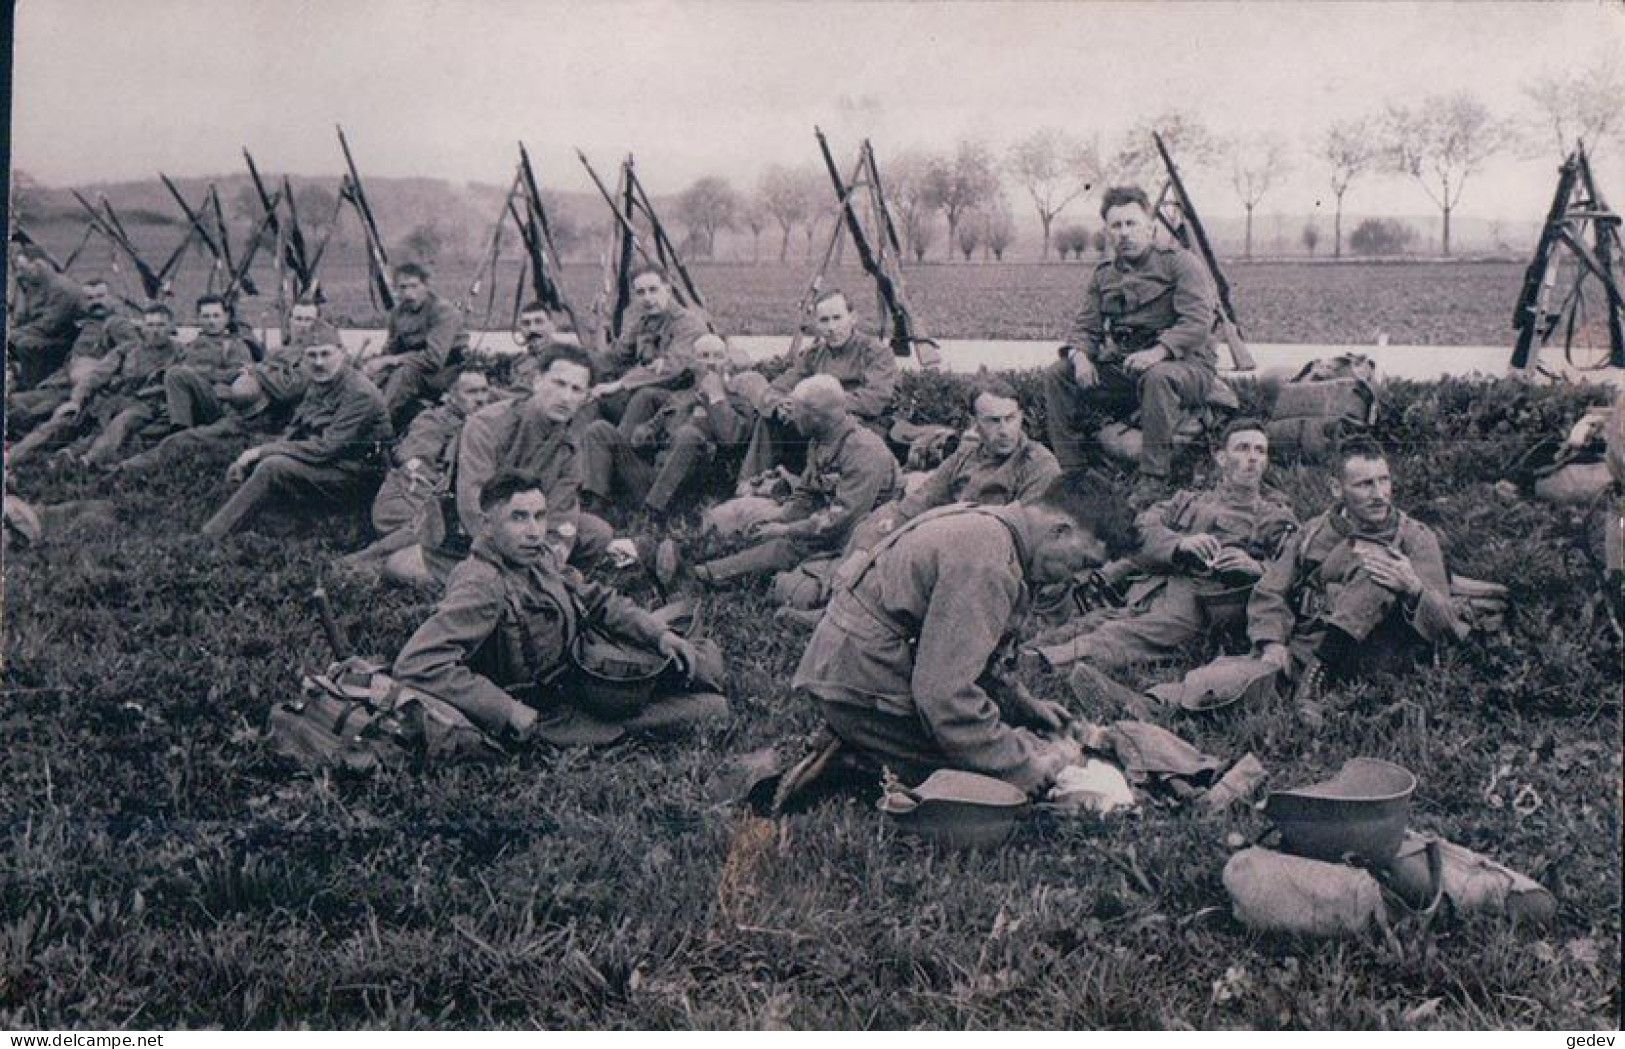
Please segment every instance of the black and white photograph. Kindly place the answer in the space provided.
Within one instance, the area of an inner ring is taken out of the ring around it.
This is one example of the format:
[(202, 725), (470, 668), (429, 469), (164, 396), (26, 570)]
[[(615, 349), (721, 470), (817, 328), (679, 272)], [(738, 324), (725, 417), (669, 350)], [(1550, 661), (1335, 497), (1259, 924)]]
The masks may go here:
[(1568, 1031), (1570, 1040), (1620, 1028), (1625, 462), (1625, 2), (1526, 2), (469, 0), (11, 0), (9, 13), (3, 586), (0, 590), (0, 1029), (20, 1035), (209, 1031), (1150, 1031)]

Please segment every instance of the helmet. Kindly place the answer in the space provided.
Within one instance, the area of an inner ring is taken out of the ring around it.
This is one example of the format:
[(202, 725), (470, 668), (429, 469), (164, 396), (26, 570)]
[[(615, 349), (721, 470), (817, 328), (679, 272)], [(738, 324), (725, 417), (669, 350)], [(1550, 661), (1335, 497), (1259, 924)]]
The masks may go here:
[(1283, 845), (1289, 852), (1314, 858), (1338, 861), (1348, 855), (1372, 865), (1383, 865), (1393, 859), (1404, 837), (1416, 776), (1401, 766), (1375, 759), (1359, 757), (1348, 760), (1334, 777), (1299, 789), (1273, 792), (1266, 801), (1265, 814), (1281, 832)]

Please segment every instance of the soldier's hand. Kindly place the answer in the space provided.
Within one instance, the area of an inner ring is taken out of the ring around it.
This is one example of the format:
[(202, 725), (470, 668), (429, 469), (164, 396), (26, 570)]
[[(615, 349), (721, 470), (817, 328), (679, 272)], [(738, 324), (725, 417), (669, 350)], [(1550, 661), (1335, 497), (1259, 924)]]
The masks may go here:
[(240, 454), (229, 466), (226, 475), (227, 482), (231, 484), (241, 483), (253, 465), (257, 462), (259, 457), (257, 448), (249, 448)]
[(1362, 552), (1361, 557), (1365, 569), (1377, 585), (1403, 596), (1415, 596), (1422, 591), (1423, 585), (1409, 558), (1403, 554), (1386, 548), (1375, 548)]
[(1124, 360), (1125, 367), (1131, 372), (1138, 373), (1145, 371), (1156, 364), (1161, 363), (1169, 359), (1167, 351), (1159, 345), (1129, 354)]
[(1270, 643), (1265, 645), (1259, 656), (1260, 661), (1274, 666), (1283, 673), (1289, 669), (1291, 660), (1289, 649), (1285, 645), (1277, 643)]
[(1094, 364), (1082, 350), (1075, 349), (1071, 358), (1073, 369), (1074, 380), (1081, 389), (1089, 389), (1098, 384), (1099, 378)]
[(690, 642), (673, 632), (669, 631), (661, 635), (657, 643), (657, 649), (660, 654), (675, 661), (679, 669), (686, 678), (691, 678), (697, 666), (697, 656)]
[(1186, 553), (1205, 565), (1215, 567), (1215, 559), (1222, 553), (1222, 544), (1216, 536), (1205, 532), (1181, 538), (1176, 545), (1176, 551)]
[(1226, 573), (1243, 574), (1255, 579), (1264, 575), (1264, 566), (1240, 548), (1223, 548), (1216, 557), (1210, 562), (1210, 566), (1214, 571)]
[(589, 397), (594, 398), (599, 398), (611, 395), (620, 391), (623, 388), (617, 380), (616, 382), (604, 383), (593, 386), (589, 392)]

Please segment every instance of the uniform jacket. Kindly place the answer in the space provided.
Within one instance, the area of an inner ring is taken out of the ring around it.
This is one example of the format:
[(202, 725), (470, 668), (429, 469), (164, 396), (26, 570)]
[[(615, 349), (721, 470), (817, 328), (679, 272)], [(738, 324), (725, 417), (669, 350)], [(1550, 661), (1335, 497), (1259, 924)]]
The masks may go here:
[[(1114, 363), (1127, 353), (1162, 345), (1174, 359), (1216, 365), (1217, 356), (1210, 342), (1217, 299), (1215, 288), (1204, 267), (1189, 251), (1173, 246), (1154, 245), (1138, 263), (1113, 258), (1100, 262), (1093, 272), (1080, 310), (1075, 319), (1070, 342), (1097, 362)], [(1107, 346), (1108, 335), (1116, 345), (1115, 351)]]
[(1060, 464), (1048, 448), (1022, 434), (1015, 449), (1005, 458), (995, 457), (979, 440), (967, 439), (935, 469), (921, 486), (897, 504), (899, 520), (906, 520), (935, 507), (961, 501), (985, 505), (1002, 505), (1039, 496), (1061, 472)]
[(200, 332), (189, 342), (184, 344), (182, 357), (179, 364), (199, 372), (213, 383), (230, 383), (243, 368), (254, 365), (253, 352), (243, 337), (229, 333), (210, 335)]
[(385, 355), (405, 355), (428, 373), (437, 372), (465, 351), (469, 341), (461, 311), (430, 292), (422, 303), (416, 306), (401, 302), (389, 313), (386, 342), (381, 352)]
[(436, 481), (448, 474), (456, 454), (456, 446), (467, 416), (448, 401), (422, 412), (414, 417), (406, 433), (394, 447), (391, 458), (395, 466), (399, 467), (414, 459), (421, 462), (421, 472)]
[(45, 346), (70, 344), (78, 335), (78, 323), (83, 307), (83, 296), (79, 283), (60, 273), (47, 272), (38, 280), (20, 281), (24, 298), (24, 308), (9, 334), (9, 341), (20, 349), (31, 350)]
[[(1204, 533), (1215, 535), (1224, 547), (1239, 549), (1266, 567), (1280, 554), (1287, 539), (1299, 527), (1296, 515), (1284, 499), (1269, 491), (1252, 494), (1231, 493), (1217, 488), (1198, 492), (1182, 491), (1140, 513), (1135, 521), (1141, 544), (1133, 559), (1139, 566), (1159, 576), (1178, 575), (1206, 578), (1205, 567), (1175, 553), (1179, 542), (1189, 536)], [(1216, 578), (1211, 580), (1216, 589), (1226, 585)], [(1130, 593), (1130, 604), (1139, 595)]]
[(1028, 731), (1007, 725), (987, 689), (991, 660), (1012, 636), (1028, 606), (1031, 538), (1019, 510), (1009, 507), (975, 508), (956, 506), (929, 512), (900, 528), (872, 552), (849, 559), (837, 575), (833, 597), (800, 662), (792, 684), (825, 701), (917, 719), (957, 767), (1000, 778), (1031, 792), (1043, 784), (1048, 772), (1035, 759), (1042, 742)]
[(353, 367), (346, 366), (326, 385), (311, 383), (281, 438), (262, 445), (264, 455), (281, 454), (308, 464), (329, 466), (352, 465), (359, 467), (378, 463), (393, 434), (382, 394), (372, 382)]
[(639, 381), (640, 386), (674, 386), (690, 377), (696, 340), (710, 331), (706, 323), (699, 314), (673, 301), (667, 310), (658, 313), (640, 312), (628, 321), (620, 337), (610, 349), (604, 362), (608, 378), (620, 378), (633, 368), (648, 369), (664, 359), (664, 379), (660, 381)]
[(560, 425), (547, 420), (540, 412), (531, 410), (532, 402), (529, 396), (491, 404), (474, 413), (465, 423), (457, 445), (454, 488), (456, 520), (445, 519), (450, 540), (453, 524), (459, 524), (464, 537), (478, 534), (480, 520), (479, 493), (484, 484), (503, 469), (515, 469), (541, 479), (548, 504), (548, 515), (555, 529), (579, 509), (579, 492), (582, 480), (579, 444), (568, 424)]
[(668, 444), (678, 431), (685, 426), (695, 426), (714, 444), (724, 447), (740, 445), (748, 439), (756, 413), (748, 397), (731, 389), (720, 399), (711, 402), (697, 387), (673, 394), (651, 421), (662, 445)]
[(81, 402), (99, 387), (117, 366), (126, 348), (140, 343), (139, 330), (131, 320), (115, 312), (99, 315), (83, 314), (78, 322), (78, 329), (64, 366), (41, 384), (46, 387), (70, 387), (73, 397)]
[(166, 337), (162, 343), (151, 345), (139, 337), (135, 342), (123, 345), (117, 355), (109, 355), (98, 369), (92, 392), (101, 398), (134, 398), (140, 395), (156, 400), (162, 398), (161, 372), (180, 358), (184, 350), (173, 337)]
[(848, 408), (856, 415), (866, 420), (878, 420), (891, 408), (898, 375), (896, 358), (891, 349), (870, 335), (854, 330), (853, 336), (840, 346), (834, 348), (821, 339), (814, 342), (771, 383), (772, 390), (777, 394), (776, 401), (782, 401), (800, 381), (818, 374), (827, 374), (836, 378), (849, 396)]
[(1409, 558), (1424, 588), (1412, 607), (1403, 608), (1404, 621), (1421, 641), (1434, 643), (1458, 637), (1462, 629), (1449, 597), (1449, 580), (1437, 539), (1428, 527), (1396, 509), (1388, 526), (1367, 532), (1357, 529), (1338, 508), (1319, 515), (1288, 540), (1286, 547), (1255, 586), (1248, 605), (1248, 637), (1257, 647), (1270, 643), (1287, 644), (1297, 628), (1319, 610), (1330, 609), (1338, 592), (1360, 569), (1352, 543), (1357, 539), (1388, 545)]
[(447, 700), (488, 731), (499, 731), (509, 723), (517, 701), (512, 693), (548, 679), (565, 666), (570, 647), (581, 626), (589, 623), (612, 635), (653, 647), (666, 629), (652, 616), (610, 588), (586, 582), (572, 572), (559, 572), (545, 564), (524, 565), (507, 560), (484, 537), (475, 541), (469, 556), (453, 569), (435, 613), (413, 633), (393, 665), (395, 678)]
[(880, 437), (847, 416), (833, 432), (809, 446), (806, 465), (794, 487), (781, 520), (796, 525), (795, 534), (820, 544), (841, 545), (857, 522), (882, 502), (889, 500), (902, 490), (899, 464)]

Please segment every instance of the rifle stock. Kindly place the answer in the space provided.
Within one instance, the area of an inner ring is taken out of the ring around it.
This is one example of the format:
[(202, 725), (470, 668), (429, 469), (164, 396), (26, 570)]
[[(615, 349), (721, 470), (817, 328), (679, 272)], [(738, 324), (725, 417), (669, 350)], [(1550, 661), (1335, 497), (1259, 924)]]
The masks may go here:
[[(389, 279), (389, 262), (374, 214), (367, 199), (357, 166), (342, 127), (335, 125), (348, 172), (349, 199), (360, 218), (367, 247), (368, 260), (377, 297), (386, 310), (391, 311), (395, 308), (394, 292)], [(341, 198), (345, 192), (341, 183)]]

